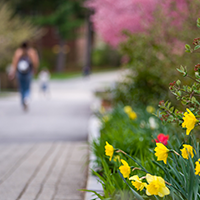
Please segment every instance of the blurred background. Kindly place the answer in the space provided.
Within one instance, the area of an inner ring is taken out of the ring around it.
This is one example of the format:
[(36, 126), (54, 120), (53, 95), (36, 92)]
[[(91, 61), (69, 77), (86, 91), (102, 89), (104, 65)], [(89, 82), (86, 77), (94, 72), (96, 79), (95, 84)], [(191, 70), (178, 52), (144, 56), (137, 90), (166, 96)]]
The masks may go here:
[(174, 81), (177, 74), (176, 68), (183, 64), (193, 71), (194, 63), (198, 63), (199, 57), (197, 53), (190, 55), (187, 54), (184, 47), (186, 43), (192, 45), (192, 38), (198, 37), (199, 31), (196, 26), (196, 21), (199, 16), (199, 10), (200, 4), (198, 0), (191, 1), (183, 0), (171, 0), (168, 2), (153, 0), (149, 1), (145, 0), (127, 0), (127, 2), (107, 0), (100, 1), (96, 0), (77, 0), (73, 1), (69, 0), (43, 1), (30, 0), (26, 1), (18, 0), (9, 0), (5, 1), (1, 0), (0, 13), (1, 19), (0, 44), (0, 70), (1, 90), (9, 90), (16, 89), (16, 81), (8, 81), (6, 73), (8, 72), (14, 51), (24, 40), (29, 40), (39, 53), (40, 61), (39, 71), (45, 67), (51, 72), (51, 78), (62, 79), (64, 78), (91, 74), (90, 72), (110, 70), (119, 68), (128, 68), (130, 71), (129, 76), (125, 78), (124, 82), (119, 84), (116, 88), (115, 101), (122, 101), (123, 103), (140, 102), (147, 104), (152, 103), (157, 105), (160, 99), (172, 98), (168, 92), (169, 83)]
[[(182, 80), (176, 69), (182, 65), (187, 67), (190, 74), (194, 71), (194, 67), (199, 61), (199, 57), (198, 53), (189, 54), (185, 52), (185, 44), (193, 45), (193, 38), (199, 37), (199, 31), (196, 25), (196, 21), (199, 16), (200, 4), (198, 0), (191, 1), (185, 0), (171, 0), (167, 2), (155, 0), (127, 0), (123, 2), (119, 0), (46, 0), (42, 1), (38, 0), (9, 0), (5, 1), (1, 0), (0, 13), (1, 20), (0, 25), (0, 87), (1, 91), (0, 95), (4, 97), (5, 91), (17, 91), (17, 80), (8, 80), (8, 74), (14, 52), (24, 40), (29, 40), (32, 46), (38, 51), (40, 62), (38, 71), (35, 75), (35, 81), (33, 84), (33, 91), (38, 91), (37, 81), (39, 72), (45, 68), (50, 72), (51, 82), (52, 86), (50, 86), (53, 95), (59, 94), (64, 97), (69, 96), (76, 92), (83, 93), (83, 89), (95, 93), (102, 98), (105, 103), (115, 106), (119, 104), (137, 106), (141, 107), (150, 105), (157, 106), (161, 100), (170, 100), (178, 107), (180, 106), (168, 90), (170, 84), (179, 78), (183, 83), (189, 83), (187, 79)], [(68, 82), (54, 82), (56, 81), (67, 80), (84, 76), (88, 76), (96, 72), (111, 72), (115, 71), (113, 76), (109, 74), (89, 79), (88, 82), (83, 82), (80, 78), (77, 82), (73, 82), (72, 79)], [(113, 82), (112, 86), (99, 90), (96, 85), (104, 80), (105, 76), (105, 82)], [(125, 75), (121, 76), (120, 80), (116, 78), (116, 70), (120, 74), (125, 70)], [(88, 110), (91, 103), (87, 102)], [(73, 84), (78, 87), (72, 87)]]
[(23, 41), (28, 40), (30, 41), (32, 46), (36, 48), (39, 54), (40, 62), (39, 72), (45, 66), (52, 74), (52, 78), (63, 78), (76, 75), (86, 74), (91, 71), (91, 62), (94, 67), (92, 70), (105, 70), (119, 67), (120, 61), (119, 54), (116, 49), (111, 48), (99, 38), (96, 37), (90, 19), (90, 15), (94, 12), (85, 7), (85, 1), (81, 0), (71, 1), (55, 0), (57, 1), (39, 1), (31, 0), (27, 1), (17, 0), (13, 0), (5, 1), (1, 0), (0, 12), (1, 18), (1, 25), (0, 41), (1, 45), (0, 56), (1, 54), (0, 68), (1, 90), (10, 89), (16, 89), (16, 84), (7, 80), (6, 73), (8, 70), (15, 50)]

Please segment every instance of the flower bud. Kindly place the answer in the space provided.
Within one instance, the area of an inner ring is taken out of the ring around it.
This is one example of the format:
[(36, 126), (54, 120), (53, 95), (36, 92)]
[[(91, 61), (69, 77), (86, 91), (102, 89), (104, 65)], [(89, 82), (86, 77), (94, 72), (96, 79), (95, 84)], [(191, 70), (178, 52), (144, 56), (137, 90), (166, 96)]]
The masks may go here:
[(176, 83), (179, 87), (181, 85), (181, 81), (179, 80), (177, 80)]

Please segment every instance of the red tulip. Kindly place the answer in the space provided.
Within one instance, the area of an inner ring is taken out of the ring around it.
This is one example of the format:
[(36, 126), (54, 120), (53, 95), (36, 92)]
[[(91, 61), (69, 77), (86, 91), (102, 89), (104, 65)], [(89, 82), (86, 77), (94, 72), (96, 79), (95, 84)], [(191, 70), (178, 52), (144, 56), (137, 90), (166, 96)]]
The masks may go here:
[(165, 135), (161, 133), (157, 136), (157, 139), (155, 139), (156, 143), (160, 142), (161, 143), (165, 145), (167, 145), (168, 139), (169, 139), (169, 135)]

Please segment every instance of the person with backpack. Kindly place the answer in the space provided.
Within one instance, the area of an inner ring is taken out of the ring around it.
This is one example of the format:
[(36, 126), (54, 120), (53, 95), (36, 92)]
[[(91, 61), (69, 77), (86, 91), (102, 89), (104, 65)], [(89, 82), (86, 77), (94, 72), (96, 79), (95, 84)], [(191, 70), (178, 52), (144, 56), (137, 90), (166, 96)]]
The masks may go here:
[(23, 42), (19, 48), (15, 51), (13, 58), (12, 65), (12, 69), (9, 75), (9, 77), (11, 80), (15, 78), (16, 75), (18, 81), (19, 89), (21, 96), (21, 102), (24, 109), (25, 110), (29, 109), (28, 108), (28, 104), (30, 96), (30, 88), (32, 77), (34, 72), (36, 73), (39, 64), (39, 60), (37, 51), (33, 48), (29, 46), (28, 42)]

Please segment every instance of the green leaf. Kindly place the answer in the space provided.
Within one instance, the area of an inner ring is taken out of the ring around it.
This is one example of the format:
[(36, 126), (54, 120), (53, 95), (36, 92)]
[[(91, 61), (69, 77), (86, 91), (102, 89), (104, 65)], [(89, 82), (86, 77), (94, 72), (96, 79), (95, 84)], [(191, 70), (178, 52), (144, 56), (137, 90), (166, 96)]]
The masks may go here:
[(164, 105), (166, 108), (169, 101), (167, 100)]
[(187, 174), (189, 174), (189, 185), (188, 196), (188, 200), (193, 200), (193, 192), (195, 181), (194, 167), (192, 161), (191, 157), (189, 157), (189, 163), (190, 161), (189, 165), (190, 169), (188, 170), (191, 171)]
[(185, 105), (188, 103), (185, 101), (181, 101), (182, 104)]
[(200, 18), (198, 18), (197, 21), (197, 27), (199, 27), (200, 29)]
[(140, 166), (144, 172), (145, 171), (147, 173), (149, 173), (137, 160), (130, 156), (131, 155), (126, 154), (126, 156), (127, 156)]
[(176, 83), (179, 87), (181, 85), (181, 81), (179, 80), (177, 80)]
[(177, 182), (169, 173), (167, 169), (166, 169), (161, 165), (157, 162), (155, 161), (152, 162), (154, 163), (165, 172), (166, 175), (170, 180), (171, 185), (172, 183), (171, 187), (172, 187), (177, 191), (181, 193), (185, 198), (186, 196), (186, 195), (184, 191)]
[(169, 102), (167, 106), (168, 110), (170, 108), (171, 104), (171, 102)]
[(178, 70), (181, 74), (182, 73), (184, 72), (182, 70), (177, 68), (177, 72)]
[(186, 44), (185, 47), (186, 50), (190, 50), (191, 48), (189, 44)]
[(184, 71), (184, 68), (181, 64), (180, 69), (182, 71)]
[(174, 109), (174, 107), (171, 107), (170, 110), (172, 113)]
[(104, 200), (105, 200), (105, 197), (102, 196), (95, 191), (94, 190), (80, 189), (78, 190), (80, 191), (91, 192), (95, 194), (99, 199)]
[(180, 98), (181, 95), (181, 91), (178, 91), (177, 94)]
[(144, 200), (136, 191), (132, 189), (132, 188), (127, 182), (119, 170), (118, 171), (118, 172), (120, 176), (123, 180), (129, 187), (131, 191), (132, 191), (135, 196), (137, 200)]
[(194, 50), (196, 50), (200, 48), (200, 45), (198, 45), (194, 47)]
[(176, 108), (175, 110), (175, 114), (178, 114), (178, 110)]

